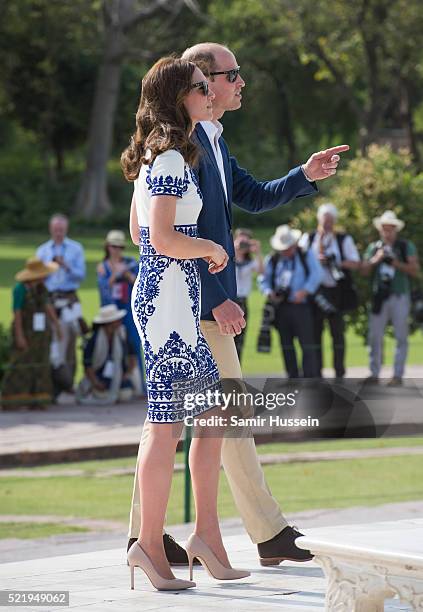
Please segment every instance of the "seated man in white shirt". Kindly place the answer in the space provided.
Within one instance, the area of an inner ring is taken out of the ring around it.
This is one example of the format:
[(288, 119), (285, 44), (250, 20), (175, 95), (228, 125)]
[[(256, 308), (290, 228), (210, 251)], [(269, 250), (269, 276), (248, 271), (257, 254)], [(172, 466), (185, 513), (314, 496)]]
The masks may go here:
[(350, 235), (336, 232), (334, 228), (338, 215), (336, 207), (329, 202), (320, 206), (317, 213), (318, 223), (317, 231), (302, 236), (300, 243), (303, 249), (312, 248), (322, 266), (324, 275), (318, 292), (334, 307), (330, 309), (323, 309), (315, 302), (314, 309), (314, 329), (319, 376), (322, 375), (323, 360), (322, 343), (322, 336), (325, 319), (327, 320), (332, 337), (333, 347), (333, 362), (336, 379), (342, 379), (345, 374), (345, 353), (344, 312), (355, 308), (357, 304), (353, 298), (355, 294), (352, 284), (350, 271), (360, 267), (360, 258), (353, 239)]

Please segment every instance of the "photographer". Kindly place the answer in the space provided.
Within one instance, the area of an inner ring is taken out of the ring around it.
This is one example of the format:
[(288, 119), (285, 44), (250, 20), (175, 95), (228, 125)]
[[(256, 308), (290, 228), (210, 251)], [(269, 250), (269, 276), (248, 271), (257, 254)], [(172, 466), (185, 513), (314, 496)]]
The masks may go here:
[[(238, 228), (235, 232), (234, 238), (235, 254), (235, 264), (237, 291), (236, 303), (242, 308), (246, 325), (248, 315), (248, 305), (247, 301), (252, 289), (253, 273), (263, 274), (264, 268), (260, 242), (252, 238), (252, 232), (247, 229)], [(240, 334), (234, 336), (236, 349), (241, 362), (242, 351), (245, 337), (246, 327), (245, 325)]]
[[(360, 267), (360, 257), (353, 239), (350, 235), (336, 232), (334, 228), (338, 215), (337, 209), (332, 203), (327, 203), (320, 206), (317, 213), (318, 225), (317, 231), (309, 234), (304, 234), (301, 239), (301, 246), (305, 249), (311, 248), (316, 255), (323, 268), (323, 278), (318, 294), (324, 298), (323, 309), (319, 304), (320, 300), (316, 300), (313, 308), (315, 340), (319, 375), (321, 377), (323, 364), (322, 337), (325, 319), (328, 323), (332, 339), (333, 353), (333, 363), (336, 379), (342, 379), (345, 374), (345, 338), (344, 313), (357, 307), (357, 296), (352, 282), (351, 271)], [(332, 308), (325, 307), (327, 302)]]
[(362, 270), (365, 275), (372, 274), (372, 310), (369, 321), (370, 368), (371, 374), (367, 381), (377, 384), (381, 367), (383, 338), (386, 325), (390, 320), (393, 325), (396, 342), (396, 347), (393, 378), (388, 382), (389, 386), (401, 385), (408, 348), (408, 319), (410, 308), (410, 278), (418, 276), (419, 266), (416, 248), (412, 242), (397, 237), (399, 231), (404, 228), (405, 223), (397, 218), (393, 211), (385, 211), (381, 217), (377, 217), (372, 221), (381, 236), (379, 241), (371, 243), (367, 248), (362, 266)]
[(316, 358), (314, 344), (312, 307), (309, 302), (309, 296), (313, 295), (321, 282), (323, 271), (317, 259), (311, 250), (305, 253), (296, 246), (301, 235), (301, 231), (292, 229), (287, 224), (277, 227), (275, 234), (270, 238), (270, 243), (275, 253), (267, 257), (265, 261), (265, 270), (260, 284), (260, 288), (274, 306), (275, 312), (274, 324), (279, 334), (287, 374), (290, 379), (299, 377), (299, 373), (294, 343), (294, 337), (298, 338), (302, 351), (302, 361), (303, 377), (312, 378), (317, 375)]

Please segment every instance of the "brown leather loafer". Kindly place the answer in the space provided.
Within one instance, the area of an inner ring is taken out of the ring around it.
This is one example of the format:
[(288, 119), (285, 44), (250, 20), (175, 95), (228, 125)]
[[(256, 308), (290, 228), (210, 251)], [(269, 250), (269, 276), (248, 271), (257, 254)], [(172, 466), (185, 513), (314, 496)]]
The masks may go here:
[(278, 534), (270, 540), (258, 544), (259, 561), (262, 566), (273, 566), (278, 565), (282, 562), (287, 560), (289, 561), (304, 562), (312, 560), (313, 556), (310, 551), (298, 548), (295, 544), (295, 539), (303, 535), (293, 527), (287, 526)]
[[(163, 536), (163, 540), (165, 552), (168, 561), (171, 566), (188, 566), (188, 557), (186, 552), (184, 548), (178, 544), (172, 536), (166, 533)], [(128, 540), (127, 550), (128, 552), (131, 547), (137, 540), (137, 538), (132, 538)], [(195, 558), (193, 564), (198, 565), (200, 564), (199, 560)]]

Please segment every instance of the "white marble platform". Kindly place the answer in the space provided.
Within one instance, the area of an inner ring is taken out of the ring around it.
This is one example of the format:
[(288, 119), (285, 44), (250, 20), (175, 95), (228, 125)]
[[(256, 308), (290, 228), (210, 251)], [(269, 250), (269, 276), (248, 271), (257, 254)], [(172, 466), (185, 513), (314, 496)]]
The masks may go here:
[(323, 568), (328, 581), (326, 600), (326, 612), (384, 612), (384, 599), (398, 596), (403, 603), (410, 605), (413, 610), (423, 610), (423, 518), (406, 520), (388, 521), (358, 525), (317, 529), (298, 540), (298, 546), (312, 551), (315, 555), (315, 561)]
[[(303, 564), (286, 562), (278, 567), (263, 568), (258, 564), (257, 550), (245, 534), (225, 537), (225, 543), (234, 566), (251, 570), (251, 577), (239, 581), (220, 583), (210, 578), (202, 568), (194, 570), (194, 579), (197, 583), (197, 588), (178, 593), (160, 593), (154, 590), (140, 570), (136, 570), (134, 591), (130, 591), (129, 572), (122, 548), (5, 564), (0, 565), (0, 590), (7, 589), (49, 589), (70, 591), (70, 609), (80, 612), (115, 612), (161, 610), (176, 612), (196, 611), (209, 612), (227, 608), (234, 612), (265, 610), (276, 610), (290, 612), (309, 612), (324, 611), (325, 604), (326, 581), (321, 568), (313, 562)], [(407, 606), (391, 599), (386, 605), (385, 610), (390, 612), (409, 611)], [(14, 608), (27, 612), (47, 610), (56, 611), (64, 608), (50, 607), (20, 607)], [(176, 577), (187, 578), (187, 568), (175, 569)], [(306, 530), (310, 535), (314, 530)]]

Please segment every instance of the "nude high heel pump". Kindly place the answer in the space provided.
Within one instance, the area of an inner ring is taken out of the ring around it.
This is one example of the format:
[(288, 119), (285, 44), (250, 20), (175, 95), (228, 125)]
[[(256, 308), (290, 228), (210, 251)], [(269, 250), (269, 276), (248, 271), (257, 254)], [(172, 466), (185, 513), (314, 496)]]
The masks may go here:
[(193, 574), (193, 562), (194, 558), (198, 558), (209, 574), (217, 580), (232, 580), (239, 579), (250, 576), (250, 572), (226, 567), (222, 565), (210, 548), (195, 534), (192, 534), (189, 538), (186, 547), (189, 562), (190, 580), (192, 580)]
[(143, 550), (137, 540), (128, 551), (128, 563), (130, 567), (131, 581), (131, 590), (134, 590), (134, 569), (138, 566), (147, 576), (153, 586), (158, 590), (182, 590), (197, 586), (194, 582), (175, 578), (173, 579), (166, 579), (159, 575), (148, 556)]

